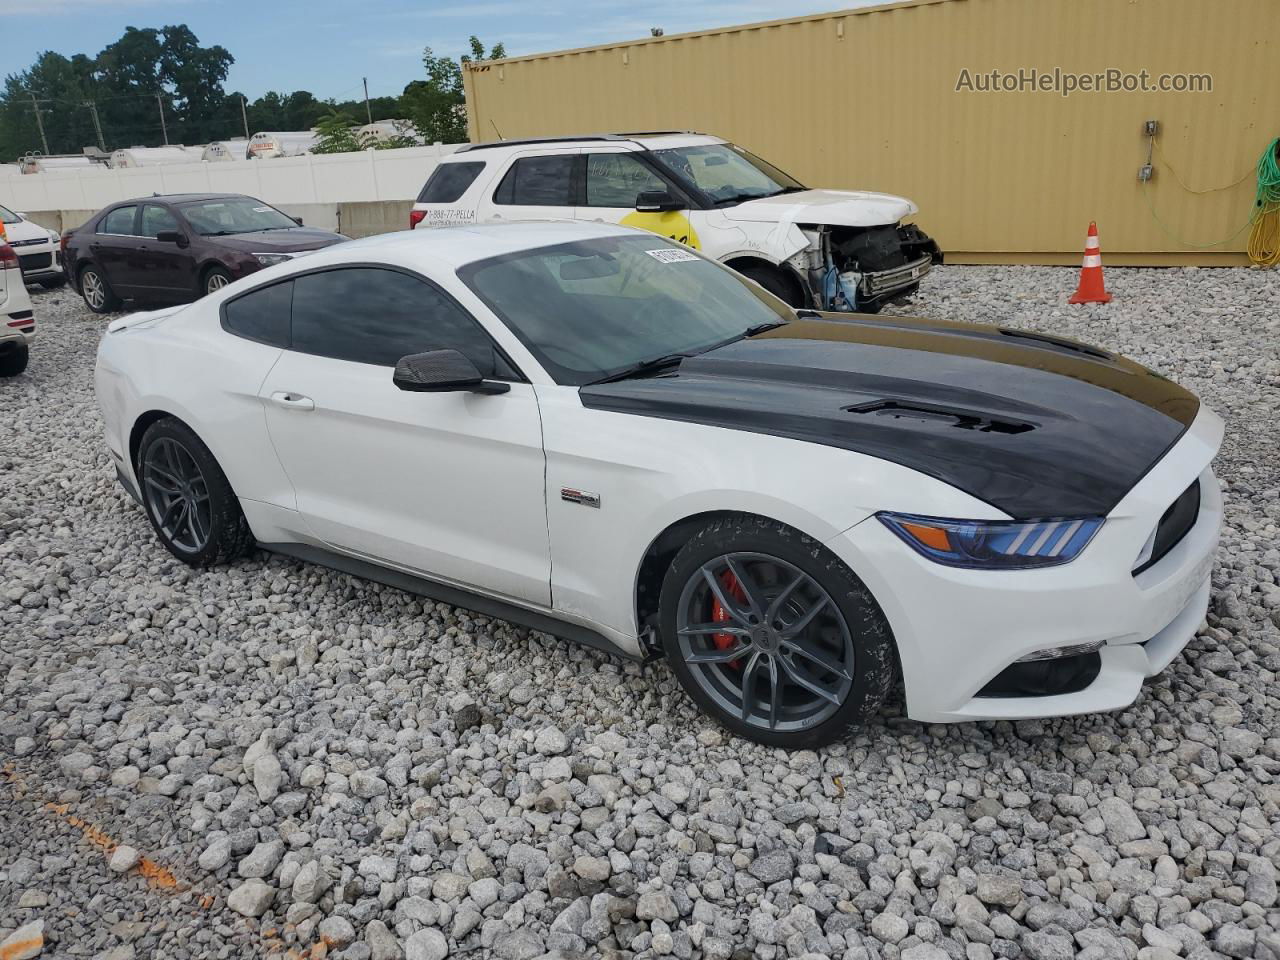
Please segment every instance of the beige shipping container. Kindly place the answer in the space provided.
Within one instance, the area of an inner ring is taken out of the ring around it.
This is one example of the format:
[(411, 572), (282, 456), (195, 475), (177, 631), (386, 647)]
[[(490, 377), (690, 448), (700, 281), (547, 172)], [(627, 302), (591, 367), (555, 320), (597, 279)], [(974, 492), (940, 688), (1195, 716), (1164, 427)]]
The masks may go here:
[[(920, 225), (938, 240), (950, 262), (1079, 263), (1088, 222), (1096, 219), (1107, 264), (1243, 264), (1260, 154), (1280, 130), (1280, 1), (1268, 0), (910, 0), (899, 3), (475, 64), (464, 72), (471, 141), (618, 131), (693, 130), (731, 139), (813, 186), (868, 189), (900, 194), (918, 202)], [(1053, 84), (1054, 71), (1138, 84), (1144, 70), (1150, 90), (1061, 92), (1063, 88), (984, 91), (993, 69), (1025, 85)], [(1137, 179), (1152, 146), (1143, 129), (1147, 120), (1158, 120), (1149, 183)]]

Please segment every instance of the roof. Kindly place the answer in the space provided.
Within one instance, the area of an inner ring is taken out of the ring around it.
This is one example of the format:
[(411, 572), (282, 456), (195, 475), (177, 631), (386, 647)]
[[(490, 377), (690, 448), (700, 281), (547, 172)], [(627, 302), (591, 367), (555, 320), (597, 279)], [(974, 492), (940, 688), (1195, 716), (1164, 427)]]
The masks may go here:
[(560, 144), (571, 144), (601, 142), (619, 142), (643, 145), (645, 141), (655, 140), (659, 141), (677, 138), (685, 142), (692, 138), (703, 138), (709, 142), (722, 142), (721, 138), (693, 131), (650, 131), (646, 132), (586, 134), (579, 134), (551, 137), (539, 137), (490, 141), (464, 145), (446, 157), (440, 158), (442, 163), (463, 154), (489, 149), (535, 145), (553, 146)]
[(554, 137), (540, 137), (493, 141), (465, 145), (458, 148), (457, 153), (497, 147), (574, 142), (605, 141), (634, 141), (642, 138), (669, 135), (702, 135), (692, 131), (651, 131), (647, 132), (583, 134)]
[(185, 193), (181, 194), (154, 194), (149, 196), (135, 197), (118, 203), (134, 203), (147, 200), (168, 203), (187, 203), (203, 201), (246, 197), (247, 195), (235, 193)]

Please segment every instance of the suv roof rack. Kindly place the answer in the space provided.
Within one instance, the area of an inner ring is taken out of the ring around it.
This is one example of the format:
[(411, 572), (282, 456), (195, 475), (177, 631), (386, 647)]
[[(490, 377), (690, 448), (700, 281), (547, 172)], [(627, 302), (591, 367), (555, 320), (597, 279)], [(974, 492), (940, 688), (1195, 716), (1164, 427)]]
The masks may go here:
[(639, 137), (682, 134), (701, 135), (695, 131), (663, 130), (659, 131), (648, 131), (543, 137), (502, 140), (463, 145), (455, 153), (467, 152), (490, 148), (539, 144), (565, 143), (599, 141), (620, 141), (631, 140)]

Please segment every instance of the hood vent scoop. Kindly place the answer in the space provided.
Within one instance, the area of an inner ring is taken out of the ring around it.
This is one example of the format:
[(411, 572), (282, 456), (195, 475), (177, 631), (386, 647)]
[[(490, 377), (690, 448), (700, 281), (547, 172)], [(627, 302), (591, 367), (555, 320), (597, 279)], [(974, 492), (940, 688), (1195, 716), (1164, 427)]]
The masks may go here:
[(1113, 356), (1098, 349), (1079, 343), (1049, 335), (1005, 328), (998, 328), (1000, 334), (1006, 337), (1031, 341), (1037, 346), (1046, 347), (1087, 357), (1100, 360), (1112, 360)]
[(998, 419), (980, 412), (904, 400), (884, 399), (844, 408), (847, 412), (860, 415), (885, 417), (931, 423), (979, 432), (1012, 435), (1034, 430), (1034, 424), (1005, 418)]

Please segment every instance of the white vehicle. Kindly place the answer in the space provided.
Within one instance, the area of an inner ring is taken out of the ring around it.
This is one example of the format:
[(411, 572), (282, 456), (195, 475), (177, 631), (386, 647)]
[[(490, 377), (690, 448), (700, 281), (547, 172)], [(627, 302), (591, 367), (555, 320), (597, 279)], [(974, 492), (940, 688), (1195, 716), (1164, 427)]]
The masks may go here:
[(941, 255), (935, 242), (906, 218), (918, 213), (915, 203), (901, 197), (862, 191), (809, 189), (771, 164), (720, 138), (692, 133), (648, 133), (505, 141), (465, 146), (439, 162), (411, 210), (410, 228), (535, 219), (567, 219), (618, 223), (651, 231), (683, 243), (743, 273), (792, 306), (838, 311), (877, 312), (886, 301), (908, 298)]
[(256, 132), (249, 140), (247, 148), (247, 159), (264, 159), (309, 154), (318, 141), (318, 136), (312, 131), (297, 131), (293, 132)]
[(95, 385), (112, 460), (167, 549), (196, 567), (234, 558), (256, 544), (639, 658), (664, 654), (685, 689), (710, 714), (739, 734), (788, 748), (826, 743), (874, 713), (901, 671), (908, 715), (926, 722), (1028, 717), (1121, 708), (1189, 642), (1206, 611), (1223, 506), (1211, 465), (1223, 423), (1186, 390), (1122, 357), (1054, 337), (982, 325), (794, 311), (733, 271), (667, 239), (613, 225), (536, 223), (389, 234), (334, 246), (258, 272), (187, 306), (133, 315), (112, 321), (99, 349)]
[(65, 283), (59, 234), (28, 219), (22, 214), (0, 205), (0, 242), (7, 241), (17, 255), (25, 282), (50, 288), (60, 286)]
[(24, 283), (16, 252), (0, 238), (0, 377), (12, 377), (22, 373), (28, 365), (29, 346), (35, 337), (35, 321), (31, 301)]

